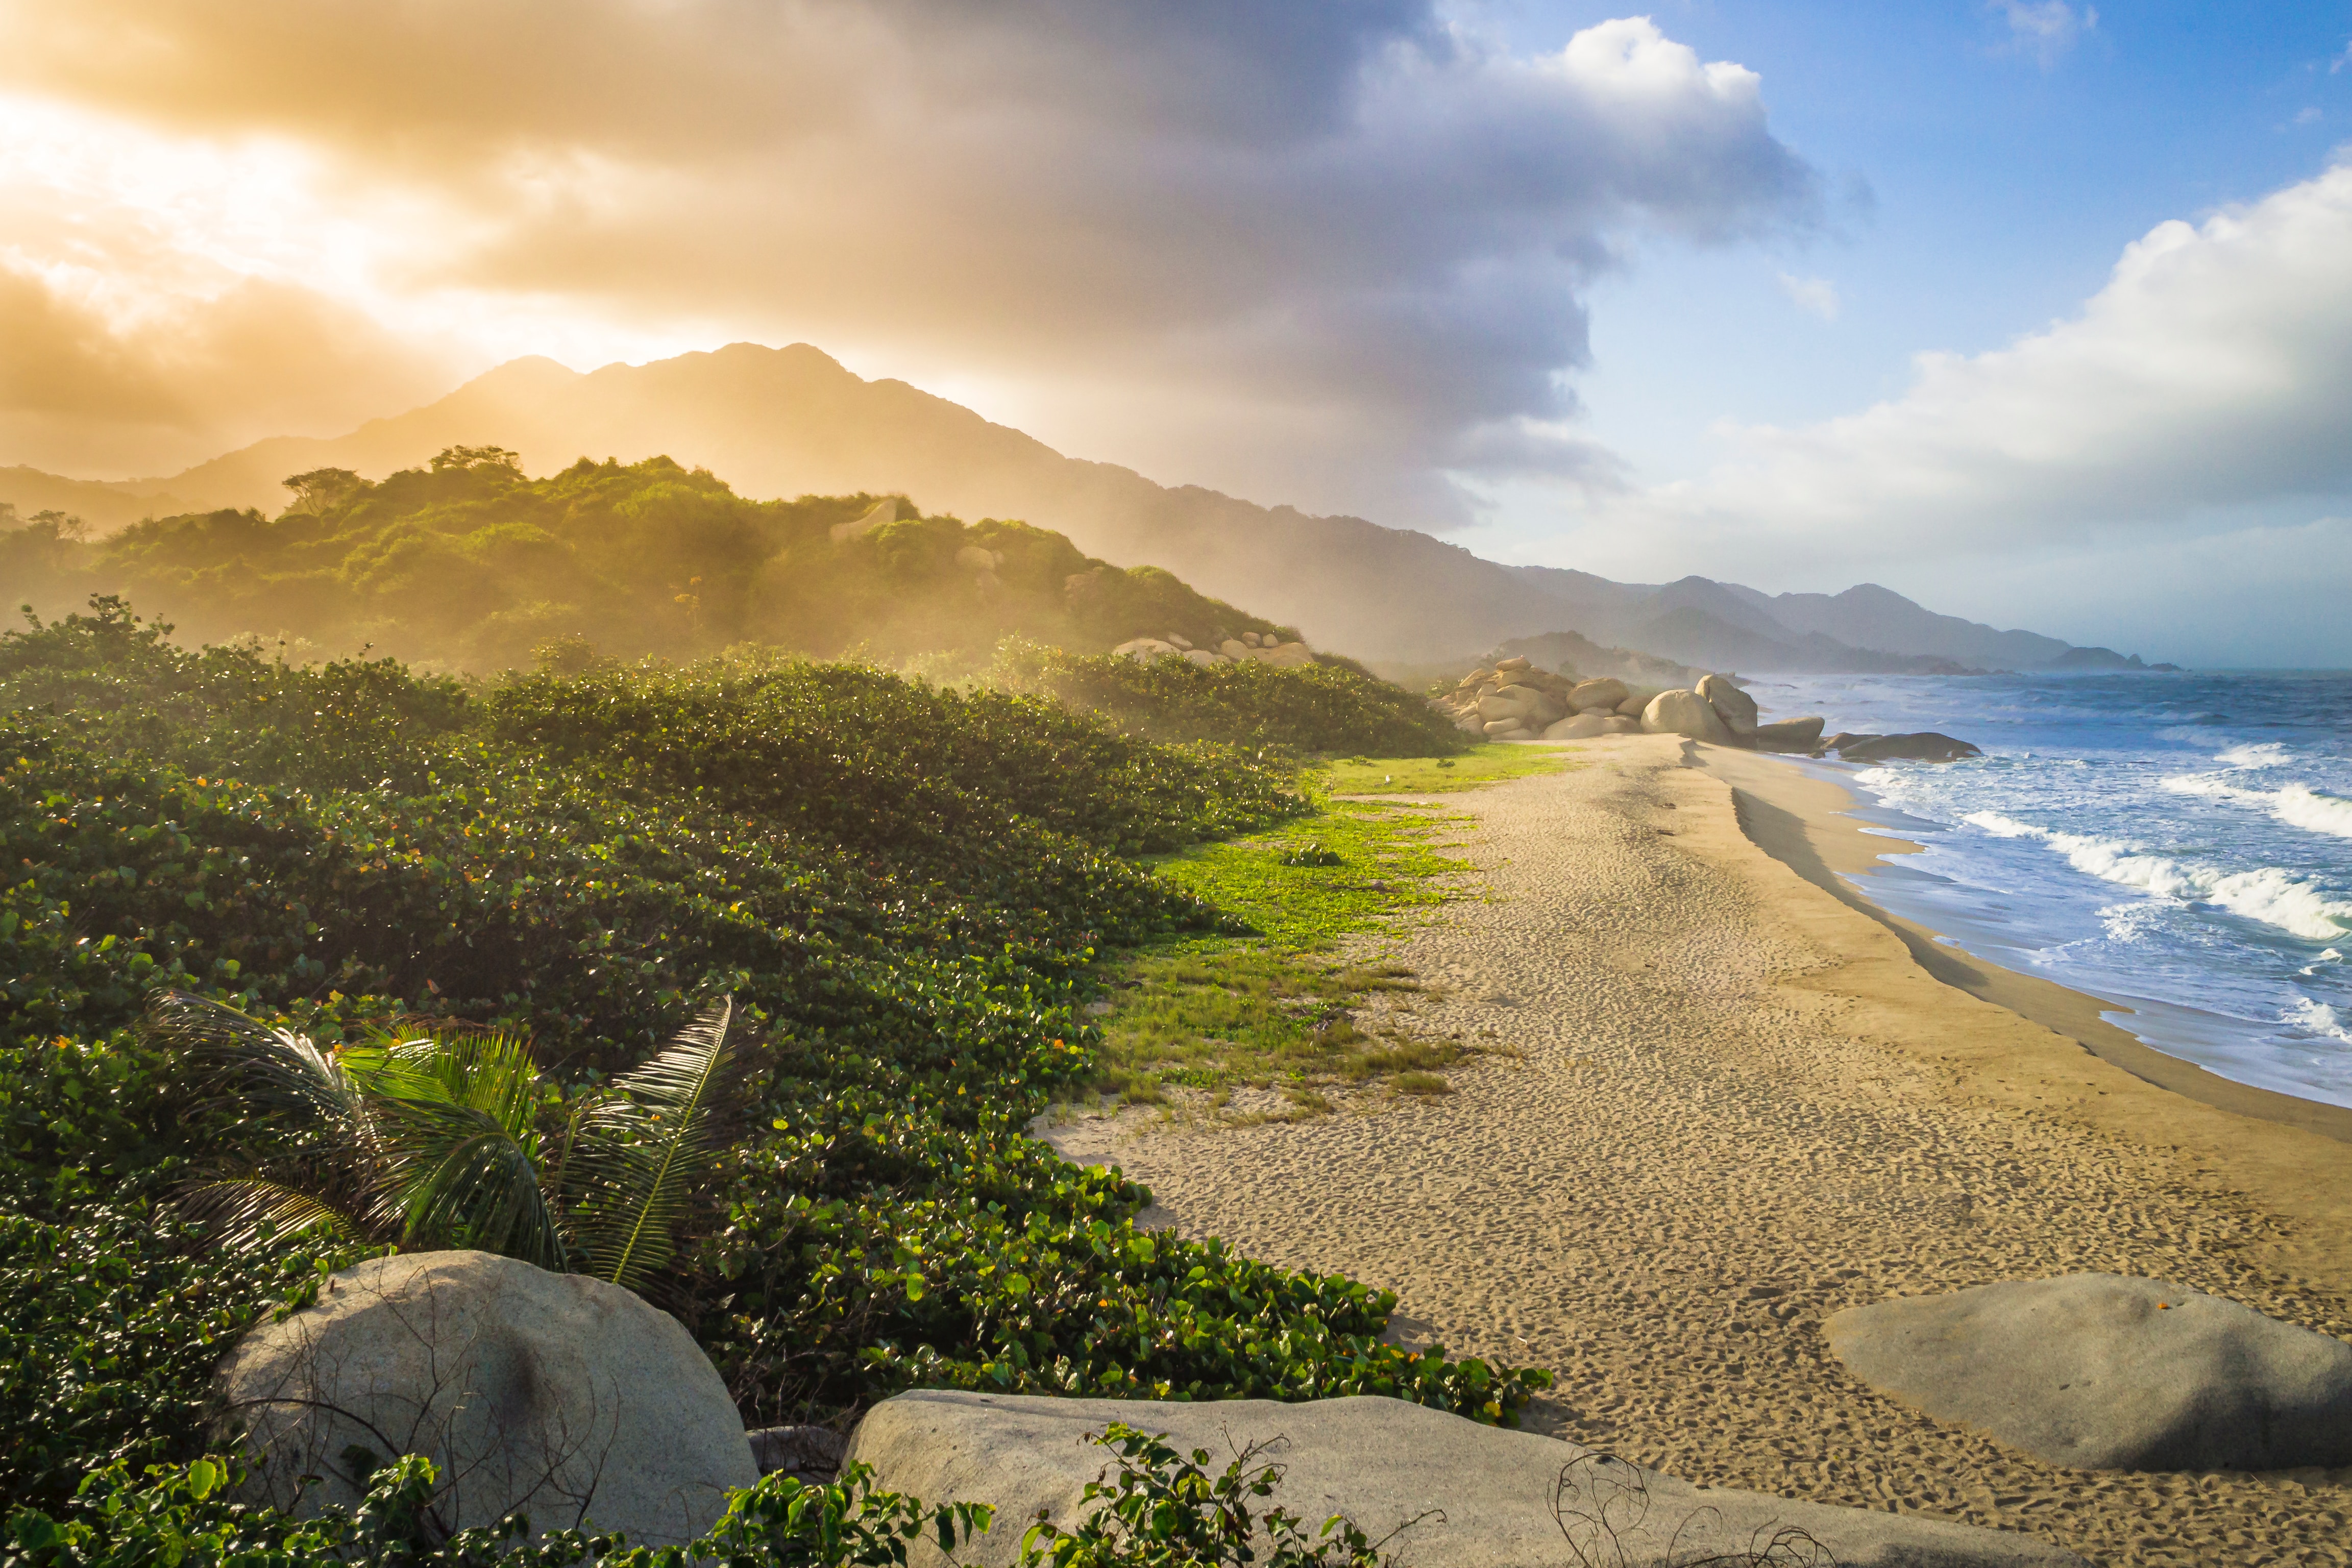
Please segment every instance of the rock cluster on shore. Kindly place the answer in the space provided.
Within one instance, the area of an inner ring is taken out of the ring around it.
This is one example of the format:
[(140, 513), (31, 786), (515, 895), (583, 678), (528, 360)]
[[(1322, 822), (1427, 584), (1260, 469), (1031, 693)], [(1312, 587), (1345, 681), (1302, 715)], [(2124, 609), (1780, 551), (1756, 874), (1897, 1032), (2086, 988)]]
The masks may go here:
[(1255, 661), (1280, 667), (1304, 666), (1314, 662), (1313, 651), (1302, 641), (1281, 641), (1270, 634), (1245, 632), (1235, 637), (1226, 637), (1213, 648), (1194, 646), (1189, 639), (1172, 633), (1165, 637), (1137, 637), (1112, 647), (1111, 654), (1145, 662), (1162, 657), (1179, 656), (1194, 664), (1204, 666)]
[(1759, 724), (1756, 702), (1726, 676), (1709, 674), (1693, 689), (1663, 689), (1633, 686), (1614, 677), (1580, 680), (1538, 668), (1524, 657), (1513, 657), (1471, 673), (1454, 690), (1432, 700), (1464, 731), (1493, 740), (1579, 740), (1612, 734), (1673, 733), (1721, 744), (1785, 752), (1814, 752), (1825, 723), (1818, 717)]
[(1756, 701), (1729, 677), (1709, 673), (1689, 689), (1664, 689), (1633, 686), (1613, 677), (1581, 680), (1537, 668), (1526, 657), (1512, 657), (1472, 672), (1451, 691), (1432, 698), (1432, 704), (1465, 731), (1497, 741), (1567, 741), (1631, 733), (1669, 733), (1726, 746), (1819, 756), (1834, 750), (1847, 761), (1948, 760), (1981, 754), (1971, 743), (1934, 733), (1891, 736), (1843, 733), (1822, 740), (1825, 721), (1818, 715), (1763, 723)]

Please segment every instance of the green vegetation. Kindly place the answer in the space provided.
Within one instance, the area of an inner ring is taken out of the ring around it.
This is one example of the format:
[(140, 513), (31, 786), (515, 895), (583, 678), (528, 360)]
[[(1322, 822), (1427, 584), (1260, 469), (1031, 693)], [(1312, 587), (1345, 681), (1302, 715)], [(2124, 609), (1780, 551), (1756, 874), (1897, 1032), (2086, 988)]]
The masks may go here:
[[(561, 1273), (581, 1268), (607, 1281), (638, 1289), (671, 1261), (688, 1193), (709, 1171), (730, 1058), (726, 1040), (731, 1004), (710, 1005), (653, 1059), (570, 1098), (539, 1071), (521, 1036), (496, 1030), (445, 1028), (414, 1037), (383, 1028), (329, 1054), (300, 1034), (268, 1026), (218, 1003), (166, 991), (151, 1002), (145, 1037), (197, 1070), (202, 1087), (236, 1100), (242, 1123), (259, 1134), (258, 1172), (224, 1171), (184, 1195), (181, 1206), (217, 1245), (263, 1248), (315, 1227), (339, 1240), (381, 1242), (405, 1251), (458, 1247), (491, 1251)], [(541, 1123), (561, 1118), (561, 1140), (542, 1136)]]
[[(135, 1481), (120, 1462), (96, 1471), (60, 1513), (20, 1506), (5, 1519), (0, 1557), (11, 1568), (268, 1568), (365, 1564), (372, 1568), (902, 1568), (919, 1539), (935, 1542), (950, 1563), (997, 1520), (985, 1502), (937, 1503), (875, 1489), (870, 1468), (854, 1464), (829, 1485), (777, 1474), (736, 1495), (706, 1536), (675, 1548), (630, 1547), (621, 1537), (568, 1530), (532, 1539), (519, 1519), (441, 1538), (429, 1525), (429, 1502), (439, 1479), (430, 1459), (410, 1455), (380, 1468), (358, 1508), (329, 1507), (299, 1522), (233, 1501), (229, 1464), (212, 1458), (153, 1468)], [(1116, 1421), (1092, 1438), (1111, 1456), (1105, 1479), (1087, 1485), (1073, 1525), (1033, 1524), (1019, 1542), (1021, 1568), (1241, 1568), (1270, 1547), (1265, 1568), (1377, 1568), (1379, 1549), (1351, 1521), (1334, 1515), (1310, 1534), (1303, 1521), (1272, 1501), (1284, 1472), (1254, 1446), (1213, 1476), (1205, 1449), (1184, 1456), (1159, 1437)]]
[[(1430, 842), (1454, 817), (1401, 805), (1336, 799), (1283, 827), (1183, 851), (1160, 863), (1161, 875), (1226, 914), (1221, 931), (1172, 933), (1127, 959), (1108, 999), (1099, 1068), (1088, 1088), (1129, 1104), (1165, 1104), (1171, 1095), (1231, 1117), (1312, 1116), (1332, 1109), (1330, 1093), (1380, 1086), (1411, 1093), (1402, 1077), (1452, 1065), (1466, 1052), (1458, 1040), (1424, 1037), (1391, 1024), (1370, 1035), (1360, 1029), (1352, 1013), (1375, 993), (1401, 1001), (1422, 989), (1407, 971), (1384, 963), (1350, 962), (1338, 954), (1343, 937), (1391, 929), (1397, 919), (1445, 901), (1449, 877), (1466, 868)], [(1231, 1110), (1238, 1088), (1277, 1091), (1280, 1110)]]
[(1530, 774), (1561, 771), (1582, 765), (1561, 748), (1516, 744), (1483, 743), (1459, 757), (1394, 756), (1374, 761), (1360, 755), (1336, 759), (1324, 765), (1316, 782), (1318, 787), (1334, 795), (1423, 795), (1465, 790)]
[[(1121, 570), (1084, 555), (1065, 536), (1016, 521), (925, 517), (902, 499), (862, 495), (757, 503), (736, 496), (721, 479), (659, 458), (630, 465), (586, 460), (544, 479), (530, 479), (497, 447), (450, 447), (428, 469), (404, 470), (373, 485), (340, 469), (292, 477), (293, 507), (276, 519), (233, 510), (147, 521), (91, 542), (72, 521), (49, 513), (0, 529), (0, 582), (51, 615), (96, 593), (125, 595), (205, 641), (285, 637), (297, 656), (377, 653), (481, 672), (532, 667), (538, 650), (572, 668), (601, 658), (696, 659), (746, 642), (831, 658), (851, 653), (890, 663), (923, 655), (935, 674), (960, 674), (985, 664), (1001, 638), (1013, 633), (1075, 648), (1102, 650), (1135, 636), (1178, 634), (1204, 644), (1248, 632), (1296, 634), (1196, 593), (1159, 567)], [(888, 500), (898, 515), (861, 527)]]
[(1074, 710), (1094, 715), (1129, 734), (1161, 741), (1208, 740), (1248, 748), (1274, 747), (1302, 753), (1363, 752), (1414, 760), (1419, 772), (1434, 772), (1420, 760), (1449, 757), (1468, 748), (1467, 738), (1421, 698), (1370, 676), (1349, 661), (1328, 658), (1318, 665), (1284, 669), (1252, 661), (1206, 667), (1167, 656), (1146, 663), (1125, 658), (1074, 656), (1031, 643), (1008, 643), (987, 679), (1004, 689), (1051, 696)]
[[(296, 1542), (283, 1523), (224, 1518), (205, 1479), (204, 1396), (213, 1363), (257, 1316), (305, 1295), (361, 1249), (319, 1225), (262, 1249), (231, 1248), (176, 1201), (215, 1159), (259, 1164), (282, 1152), (283, 1122), (244, 1099), (194, 1100), (189, 1042), (139, 1026), (157, 991), (205, 997), (328, 1048), (493, 1031), (529, 1044), (502, 1080), (546, 1091), (499, 1123), (516, 1147), (557, 1137), (572, 1110), (641, 1066), (705, 1008), (732, 998), (742, 1135), (714, 1152), (648, 1280), (707, 1348), (751, 1425), (835, 1415), (910, 1385), (1190, 1399), (1386, 1394), (1507, 1422), (1545, 1378), (1382, 1341), (1392, 1297), (1343, 1279), (1289, 1271), (1132, 1226), (1150, 1194), (1111, 1171), (1074, 1169), (1020, 1131), (1053, 1095), (1092, 1075), (1100, 1037), (1081, 1010), (1117, 951), (1210, 940), (1236, 920), (1273, 933), (1339, 932), (1399, 897), (1429, 850), (1377, 807), (1314, 808), (1286, 770), (1236, 747), (1145, 742), (1034, 697), (939, 690), (867, 668), (743, 657), (682, 668), (547, 670), (484, 689), (419, 677), (392, 662), (278, 663), (247, 647), (179, 648), (118, 603), (0, 637), (0, 1493), (16, 1504), (12, 1563), (152, 1562), (152, 1521), (197, 1562), (226, 1562), (268, 1539), (281, 1561), (490, 1562), (513, 1543), (475, 1542), (467, 1557)], [(1285, 835), (1336, 851), (1340, 866), (1278, 866)], [(734, 1562), (865, 1561), (766, 1544)], [(454, 1237), (489, 1220), (462, 1202), (441, 1212)], [(394, 1502), (347, 1527), (398, 1533)], [(1323, 878), (1319, 901), (1267, 879)]]

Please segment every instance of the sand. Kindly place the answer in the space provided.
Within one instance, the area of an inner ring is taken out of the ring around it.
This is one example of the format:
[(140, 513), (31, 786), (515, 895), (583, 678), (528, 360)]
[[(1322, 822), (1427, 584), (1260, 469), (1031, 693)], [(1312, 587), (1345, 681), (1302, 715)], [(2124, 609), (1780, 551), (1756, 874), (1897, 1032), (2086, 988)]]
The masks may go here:
[(1399, 1292), (1396, 1336), (1557, 1373), (1527, 1424), (1697, 1481), (2030, 1531), (2107, 1563), (2352, 1563), (2352, 1470), (2248, 1476), (2067, 1472), (1905, 1409), (1849, 1376), (1827, 1349), (1821, 1324), (1834, 1310), (1894, 1296), (2091, 1269), (2174, 1280), (2345, 1338), (2352, 1323), (2352, 1126), (2296, 1102), (2158, 1068), (2086, 999), (1979, 969), (1873, 909), (1829, 874), (1886, 849), (1832, 816), (1843, 793), (1775, 761), (1646, 736), (1581, 744), (1581, 769), (1447, 797), (1478, 886), (1389, 948), (1432, 988), (1406, 1021), (1424, 1032), (1488, 1039), (1521, 1052), (1449, 1070), (1454, 1093), (1296, 1122), (1224, 1128), (1082, 1118), (1051, 1131), (1070, 1158), (1118, 1163), (1156, 1192), (1155, 1223), (1228, 1238), (1270, 1261), (1349, 1275)]

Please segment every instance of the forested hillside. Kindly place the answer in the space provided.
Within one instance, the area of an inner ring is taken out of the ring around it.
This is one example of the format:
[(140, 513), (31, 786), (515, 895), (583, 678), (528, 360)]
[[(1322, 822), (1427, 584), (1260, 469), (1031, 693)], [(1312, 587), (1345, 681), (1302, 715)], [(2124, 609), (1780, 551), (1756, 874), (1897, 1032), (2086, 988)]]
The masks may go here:
[(1085, 654), (1137, 636), (1177, 634), (1208, 646), (1244, 632), (1296, 634), (1201, 595), (1160, 568), (1119, 569), (1084, 555), (1064, 536), (1017, 521), (925, 517), (908, 501), (863, 494), (761, 502), (742, 499), (716, 476), (659, 457), (627, 465), (585, 460), (543, 479), (527, 478), (509, 451), (459, 446), (374, 484), (341, 469), (320, 469), (289, 479), (293, 505), (280, 517), (232, 509), (143, 521), (101, 540), (86, 541), (69, 519), (47, 513), (0, 531), (0, 582), (11, 598), (54, 616), (97, 594), (121, 595), (196, 641), (288, 637), (320, 658), (373, 652), (478, 673), (530, 666), (543, 647), (575, 663), (589, 656), (690, 658), (748, 642), (826, 658), (856, 652), (893, 663), (928, 654), (945, 670), (983, 663), (1000, 638), (1013, 632)]

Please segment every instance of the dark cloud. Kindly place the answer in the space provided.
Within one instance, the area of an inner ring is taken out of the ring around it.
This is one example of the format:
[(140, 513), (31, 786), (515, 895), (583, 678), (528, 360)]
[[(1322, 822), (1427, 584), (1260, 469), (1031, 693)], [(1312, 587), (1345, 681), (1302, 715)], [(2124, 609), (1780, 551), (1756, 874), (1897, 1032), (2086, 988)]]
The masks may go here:
[[(353, 179), (443, 204), (448, 243), (404, 251), (395, 287), (573, 299), (580, 311), (638, 327), (691, 318), (730, 336), (794, 337), (1018, 384), (1060, 445), (1254, 493), (1430, 522), (1455, 510), (1433, 473), (1474, 458), (1507, 428), (1517, 451), (1575, 409), (1563, 375), (1587, 358), (1582, 289), (1636, 231), (1721, 244), (1820, 221), (1821, 182), (1769, 130), (1757, 79), (1736, 67), (1706, 64), (1639, 18), (1601, 25), (1546, 56), (1517, 56), (1446, 26), (1425, 0), (1292, 5), (1035, 0), (581, 0), (573, 5), (262, 0), (198, 12), (167, 0), (90, 0), (63, 8), (26, 3), (0, 12), (0, 68), (16, 87), (205, 134), (274, 132), (319, 149)], [(1544, 459), (1556, 471), (1584, 460), (1571, 441)]]

